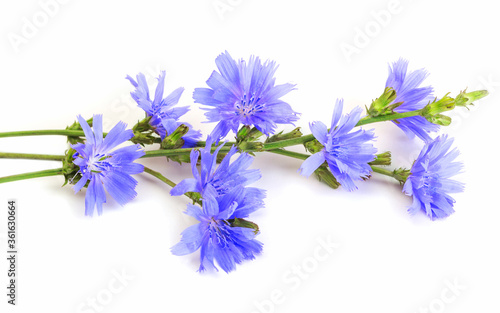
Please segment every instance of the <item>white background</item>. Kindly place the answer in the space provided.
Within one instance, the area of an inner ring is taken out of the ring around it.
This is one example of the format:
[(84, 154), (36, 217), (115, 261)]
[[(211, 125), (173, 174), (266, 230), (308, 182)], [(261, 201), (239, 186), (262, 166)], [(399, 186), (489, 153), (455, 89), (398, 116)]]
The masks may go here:
[[(491, 95), (469, 111), (461, 108), (450, 114), (455, 122), (444, 130), (456, 139), (466, 171), (456, 178), (466, 183), (466, 192), (456, 195), (456, 213), (443, 221), (432, 221), (422, 214), (408, 215), (405, 208), (412, 202), (395, 182), (379, 175), (359, 184), (359, 191), (349, 193), (341, 189), (334, 191), (314, 180), (299, 176), (296, 172), (301, 162), (276, 155), (259, 154), (251, 167), (261, 169), (263, 178), (255, 185), (268, 190), (266, 207), (252, 216), (260, 226), (264, 252), (256, 260), (244, 263), (234, 273), (197, 273), (199, 253), (179, 258), (170, 254), (169, 248), (180, 240), (180, 232), (196, 221), (182, 213), (188, 199), (168, 196), (169, 188), (145, 174), (137, 175), (139, 196), (124, 208), (109, 200), (101, 217), (84, 217), (84, 192), (74, 195), (70, 187), (61, 188), (62, 177), (49, 177), (0, 185), (1, 276), (1, 312), (10, 312), (288, 312), (499, 312), (500, 304), (498, 300), (500, 276), (498, 190), (498, 156), (494, 147), (498, 133), (500, 83), (498, 6), (493, 1), (354, 1), (342, 3), (331, 1), (252, 0), (130, 1), (68, 1), (44, 6), (48, 1), (2, 1), (0, 5), (0, 84), (1, 96), (0, 131), (39, 129), (61, 129), (75, 121), (76, 115), (104, 114), (106, 130), (121, 119), (132, 126), (144, 114), (129, 97), (131, 86), (124, 76), (144, 72), (154, 87), (159, 70), (167, 70), (166, 91), (186, 87), (179, 105), (193, 105), (185, 119), (206, 133), (215, 125), (202, 123), (204, 116), (191, 97), (194, 88), (203, 87), (215, 65), (214, 58), (226, 49), (236, 58), (247, 58), (252, 54), (278, 61), (277, 83), (295, 82), (298, 88), (284, 98), (303, 116), (297, 124), (308, 134), (308, 123), (317, 119), (329, 124), (335, 98), (344, 97), (347, 109), (368, 104), (382, 92), (388, 72), (387, 64), (401, 57), (409, 59), (411, 69), (426, 68), (431, 74), (426, 82), (434, 87), (437, 96), (456, 95), (461, 89), (488, 89)], [(19, 207), (18, 306), (6, 305), (6, 200), (16, 199)], [(395, 167), (409, 167), (423, 145), (417, 140), (410, 141), (391, 123), (376, 126), (378, 150), (393, 150)], [(0, 138), (0, 151), (62, 154), (66, 147), (64, 137)], [(0, 176), (59, 167), (58, 162), (1, 160)], [(189, 167), (159, 159), (143, 161), (177, 182), (191, 175)], [(325, 251), (319, 241), (333, 241), (337, 247)], [(354, 51), (348, 56), (341, 49), (349, 44)], [(293, 272), (299, 265), (304, 275)], [(227, 6), (217, 12), (216, 4)]]

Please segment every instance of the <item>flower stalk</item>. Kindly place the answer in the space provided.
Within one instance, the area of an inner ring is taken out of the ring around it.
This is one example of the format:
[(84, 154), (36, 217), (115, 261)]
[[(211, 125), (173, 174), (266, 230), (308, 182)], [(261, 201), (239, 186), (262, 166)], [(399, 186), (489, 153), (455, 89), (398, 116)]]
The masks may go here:
[(57, 168), (59, 169), (54, 169), (38, 171), (8, 176), (4, 177), (0, 177), (0, 184), (3, 183), (29, 179), (43, 177), (62, 175), (62, 168)]

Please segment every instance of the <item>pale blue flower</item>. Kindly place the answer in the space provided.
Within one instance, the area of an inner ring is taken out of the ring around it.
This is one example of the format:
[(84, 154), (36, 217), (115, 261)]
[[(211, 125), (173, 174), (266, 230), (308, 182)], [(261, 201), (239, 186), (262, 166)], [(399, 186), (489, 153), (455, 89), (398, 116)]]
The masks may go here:
[(310, 124), (310, 129), (316, 140), (323, 145), (323, 149), (312, 155), (304, 161), (299, 170), (302, 175), (309, 176), (326, 161), (332, 173), (339, 183), (350, 192), (357, 189), (355, 182), (368, 177), (371, 172), (371, 168), (368, 163), (375, 159), (376, 148), (370, 143), (374, 138), (374, 131), (370, 130), (366, 131), (360, 128), (356, 131), (352, 131), (360, 119), (363, 110), (358, 107), (352, 110), (351, 113), (342, 116), (343, 104), (343, 100), (337, 100), (334, 111), (330, 130), (321, 122), (314, 122)]
[(183, 147), (194, 147), (201, 136), (201, 132), (192, 129), (191, 125), (187, 123), (178, 121), (180, 117), (189, 111), (189, 106), (177, 107), (176, 106), (184, 90), (182, 87), (175, 90), (169, 95), (164, 98), (165, 71), (162, 71), (159, 77), (154, 97), (153, 99), (150, 98), (149, 89), (144, 73), (140, 73), (136, 76), (137, 82), (130, 76), (126, 77), (136, 89), (131, 94), (132, 98), (137, 102), (138, 106), (144, 110), (151, 117), (150, 124), (162, 139), (171, 134), (182, 124), (186, 125), (190, 130), (182, 137), (184, 143)]
[(76, 152), (73, 156), (75, 165), (79, 166), (82, 177), (74, 186), (75, 193), (79, 191), (88, 183), (85, 200), (85, 214), (92, 217), (95, 206), (99, 215), (102, 215), (102, 204), (106, 202), (105, 190), (122, 206), (134, 198), (137, 194), (135, 190), (137, 182), (131, 175), (143, 172), (145, 166), (132, 162), (146, 154), (139, 145), (133, 145), (124, 147), (111, 151), (115, 147), (129, 140), (134, 136), (132, 130), (125, 130), (126, 124), (119, 122), (103, 139), (102, 120), (102, 115), (94, 115), (93, 120), (93, 130), (81, 116), (77, 117), (80, 124), (85, 134), (86, 142), (72, 145)]
[[(393, 103), (403, 102), (402, 104), (393, 111), (400, 113), (417, 110), (424, 108), (428, 103), (435, 98), (432, 96), (433, 90), (432, 86), (419, 87), (428, 75), (427, 71), (423, 69), (416, 70), (408, 73), (408, 60), (400, 59), (392, 64), (392, 69), (389, 65), (389, 76), (386, 83), (386, 87), (392, 87), (396, 92), (396, 98)], [(409, 138), (414, 138), (415, 135), (427, 142), (431, 139), (428, 132), (435, 132), (439, 130), (439, 125), (431, 123), (421, 116), (416, 116), (399, 119), (393, 122), (406, 133)]]
[[(185, 213), (193, 217), (200, 222), (189, 227), (182, 232), (182, 237), (179, 243), (172, 247), (171, 250), (174, 255), (184, 255), (192, 253), (201, 248), (199, 272), (208, 269), (217, 269), (214, 261), (226, 272), (230, 272), (236, 268), (236, 264), (240, 264), (244, 260), (251, 260), (262, 251), (262, 243), (255, 239), (257, 234), (254, 228), (240, 227), (233, 227), (231, 223), (236, 218), (242, 218), (247, 216), (246, 209), (241, 205), (250, 199), (244, 199), (243, 187), (240, 186), (224, 196), (216, 198), (211, 195), (206, 195), (203, 199), (203, 204), (202, 208), (189, 204)], [(260, 200), (257, 199), (255, 206), (260, 206)]]
[(214, 71), (206, 83), (211, 88), (196, 88), (193, 95), (195, 102), (208, 106), (206, 114), (209, 122), (218, 122), (211, 135), (216, 142), (225, 137), (231, 129), (235, 134), (240, 125), (255, 126), (258, 130), (267, 135), (274, 133), (278, 124), (291, 124), (298, 120), (298, 113), (294, 112), (289, 104), (279, 99), (295, 88), (294, 84), (275, 85), (274, 75), (278, 67), (274, 61), (267, 61), (262, 63), (259, 57), (251, 56), (248, 63), (243, 60), (235, 61), (227, 51), (216, 58), (216, 62), (219, 72)]
[(454, 212), (453, 205), (455, 201), (449, 194), (463, 191), (464, 187), (463, 183), (450, 179), (461, 171), (463, 164), (455, 161), (460, 152), (455, 148), (450, 151), (453, 141), (445, 135), (441, 135), (424, 146), (418, 157), (415, 161), (410, 171), (411, 173), (404, 184), (403, 191), (406, 195), (413, 196), (413, 202), (408, 211), (413, 214), (421, 210), (432, 219), (447, 217)]

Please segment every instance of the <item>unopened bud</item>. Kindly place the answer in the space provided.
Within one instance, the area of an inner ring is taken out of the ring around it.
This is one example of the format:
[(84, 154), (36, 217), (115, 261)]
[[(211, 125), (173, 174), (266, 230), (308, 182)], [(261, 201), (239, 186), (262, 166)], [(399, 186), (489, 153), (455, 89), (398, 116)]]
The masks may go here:
[(316, 177), (319, 181), (324, 183), (330, 187), (334, 189), (337, 189), (340, 185), (340, 184), (329, 170), (328, 168), (324, 166), (320, 166), (319, 168), (314, 171)]
[(393, 177), (398, 180), (401, 184), (404, 184), (409, 176), (411, 175), (411, 173), (409, 169), (401, 168), (397, 169), (396, 169), (393, 171), (394, 175)]
[(322, 150), (323, 150), (324, 146), (317, 140), (315, 139), (304, 143), (304, 147), (312, 154), (314, 154)]
[(370, 165), (391, 165), (391, 153), (392, 152), (389, 151), (379, 154), (376, 155), (376, 159), (368, 163)]
[(452, 98), (448, 96), (449, 93), (442, 98), (438, 100), (436, 99), (425, 106), (425, 107), (422, 113), (425, 118), (432, 116), (451, 110), (455, 108), (455, 99)]
[(383, 94), (378, 98), (373, 101), (372, 102), (369, 109), (366, 110), (369, 116), (373, 117), (390, 114), (394, 114), (394, 109), (400, 106), (403, 102), (391, 103), (397, 98), (396, 91), (391, 87), (386, 87)]
[(236, 139), (237, 139), (237, 142), (250, 141), (254, 141), (261, 137), (264, 134), (255, 127), (251, 128), (249, 127), (251, 126), (245, 125), (238, 131)]
[(433, 116), (425, 116), (426, 119), (431, 123), (443, 126), (448, 126), (450, 125), (452, 121), (451, 117), (441, 114), (437, 114)]
[(463, 106), (467, 107), (467, 105), (473, 105), (473, 102), (485, 97), (490, 93), (486, 90), (480, 90), (467, 93), (464, 90), (456, 97), (455, 102), (457, 106)]
[(249, 228), (254, 230), (254, 234), (257, 235), (259, 232), (259, 228), (257, 224), (247, 220), (240, 218), (236, 218), (228, 220), (227, 221), (231, 227), (240, 227)]
[(237, 146), (240, 151), (247, 152), (258, 151), (256, 152), (263, 151), (264, 145), (262, 142), (254, 142), (242, 141), (244, 142), (240, 142)]
[(301, 131), (300, 132), (300, 127), (298, 127), (296, 128), (290, 132), (283, 134), (283, 131), (279, 132), (279, 133), (272, 136), (266, 139), (266, 143), (274, 142), (279, 141), (296, 138), (300, 137), (303, 135)]
[(181, 148), (184, 144), (184, 140), (181, 138), (189, 131), (189, 127), (188, 127), (183, 124), (181, 124), (176, 130), (164, 138), (161, 144), (161, 148), (164, 149), (174, 149)]

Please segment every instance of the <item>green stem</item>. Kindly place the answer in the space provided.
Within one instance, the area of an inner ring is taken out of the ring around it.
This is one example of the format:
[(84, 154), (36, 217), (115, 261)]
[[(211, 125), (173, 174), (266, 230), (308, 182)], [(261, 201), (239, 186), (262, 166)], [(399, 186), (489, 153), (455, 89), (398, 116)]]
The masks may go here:
[[(400, 169), (401, 170), (389, 170), (375, 166), (372, 165), (371, 167), (373, 171), (374, 172), (391, 177), (403, 184), (405, 183), (407, 178), (409, 174), (409, 171)], [(407, 171), (407, 175), (403, 175), (406, 173)]]
[(268, 152), (282, 155), (298, 159), (303, 160), (304, 160), (311, 156), (310, 155), (299, 153), (282, 149), (278, 149), (280, 150), (269, 150), (265, 151)]
[(53, 155), (35, 154), (15, 153), (0, 152), (0, 158), (19, 159), (25, 159), (44, 160), (63, 161), (65, 157), (66, 156), (60, 155)]
[(73, 137), (84, 137), (85, 135), (83, 131), (77, 130), (30, 130), (26, 131), (22, 131), (4, 132), (0, 132), (0, 138), (11, 137), (33, 136), (50, 135), (70, 136)]
[[(400, 182), (404, 182), (405, 179), (401, 178), (403, 177), (394, 171), (390, 170), (371, 165), (372, 171), (377, 173), (391, 177), (399, 181)], [(281, 149), (282, 150), (272, 150), (266, 151), (273, 153), (282, 155), (298, 159), (303, 160), (307, 159), (310, 155), (285, 150)]]
[(0, 177), (0, 183), (12, 182), (15, 181), (29, 179), (33, 178), (44, 177), (62, 175), (62, 168), (58, 168), (60, 169), (43, 170), (43, 171), (32, 172), (15, 175), (3, 177)]
[[(144, 167), (144, 172), (149, 174), (157, 178), (171, 187), (175, 187), (176, 185), (175, 183), (160, 173), (149, 168), (145, 166)], [(193, 201), (193, 203), (197, 203), (201, 205), (201, 202), (199, 193), (190, 192), (183, 194), (187, 197)]]
[[(84, 137), (85, 135), (83, 131), (77, 130), (31, 130), (27, 131), (0, 132), (0, 138), (10, 137), (29, 136), (51, 135), (55, 135), (77, 137)], [(401, 113), (397, 113), (374, 117), (366, 117), (361, 119), (355, 126), (360, 126), (372, 123), (399, 119), (407, 117), (417, 116), (422, 114), (422, 110), (423, 109)], [(295, 138), (267, 143), (264, 143), (264, 147), (263, 150), (271, 150), (302, 144), (305, 142), (313, 140), (314, 136), (311, 134)], [(186, 154), (187, 150), (179, 151), (179, 154)], [(200, 142), (197, 146), (199, 146), (204, 142)], [(171, 156), (177, 152), (172, 152)], [(190, 150), (189, 148), (185, 148)]]
[[(403, 118), (417, 116), (422, 114), (422, 110), (417, 110), (408, 112), (400, 113), (396, 113), (388, 115), (373, 117), (365, 117), (359, 120), (356, 126), (360, 126), (372, 123), (380, 122), (384, 121), (395, 120)], [(283, 140), (264, 144), (264, 150), (269, 150), (278, 149), (290, 146), (299, 145), (304, 143), (315, 139), (314, 135), (310, 134), (299, 137), (285, 140)]]
[(397, 178), (394, 175), (394, 171), (390, 170), (389, 170), (375, 166), (371, 166), (371, 167), (374, 173), (375, 172), (384, 175), (394, 178)]
[(145, 166), (144, 167), (144, 172), (145, 172), (157, 178), (171, 187), (175, 187), (176, 185), (174, 182), (164, 176), (160, 173), (153, 170)]

